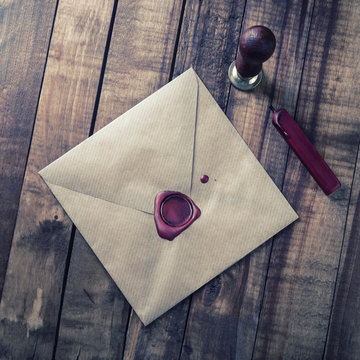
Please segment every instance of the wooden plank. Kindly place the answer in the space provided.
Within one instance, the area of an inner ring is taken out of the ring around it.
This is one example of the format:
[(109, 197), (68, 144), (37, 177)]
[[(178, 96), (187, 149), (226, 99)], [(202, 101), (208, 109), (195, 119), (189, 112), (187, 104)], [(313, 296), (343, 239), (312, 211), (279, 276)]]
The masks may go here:
[[(136, 1), (126, 0), (118, 3), (115, 21), (102, 89), (95, 129), (98, 130), (166, 83), (169, 79), (182, 6), (181, 1), (158, 1), (146, 0)], [(120, 358), (124, 350), (125, 334), (130, 312), (130, 307), (119, 290), (89, 247), (85, 244), (85, 240), (77, 233), (74, 242), (73, 255), (70, 262), (69, 273), (62, 312), (56, 358), (61, 359), (76, 358), (80, 351), (80, 358), (91, 358), (95, 354), (101, 358), (111, 359)], [(169, 354), (173, 350), (169, 346)]]
[[(231, 89), (227, 111), (229, 118), (278, 186), (281, 187), (285, 168), (288, 148), (276, 131), (268, 124), (270, 120), (268, 106), (270, 102), (286, 107), (291, 112), (295, 109), (312, 12), (313, 2), (261, 1), (247, 0), (243, 25), (244, 29), (257, 24), (265, 25), (272, 29), (277, 39), (277, 48), (273, 57), (264, 66), (265, 77), (261, 85), (252, 92), (246, 93)], [(225, 358), (249, 359), (252, 355), (272, 242), (269, 241), (209, 283), (193, 296), (181, 355), (181, 359), (194, 358), (208, 359)]]
[[(203, 1), (187, 1), (185, 9), (174, 70), (174, 76), (181, 73), (192, 65), (203, 80), (220, 105), (225, 108), (230, 84), (227, 80), (227, 67), (235, 55), (237, 44), (237, 36), (233, 35), (239, 33), (244, 6), (244, 1), (227, 0), (219, 2)], [(141, 359), (145, 358), (168, 359), (175, 359), (179, 357), (185, 329), (187, 315), (190, 301), (189, 297), (148, 326), (144, 327), (134, 312), (130, 319), (127, 335), (124, 359)]]
[(0, 342), (1, 356), (5, 358), (23, 359), (29, 357), (43, 359), (51, 358), (55, 341), (64, 275), (72, 224), (36, 172), (85, 138), (89, 133), (111, 15), (113, 8), (113, 1), (80, 0), (75, 3), (70, 0), (61, 0), (58, 7), (43, 85), (21, 197), (17, 220), (0, 309)]
[(325, 359), (358, 359), (360, 351), (360, 331), (359, 327), (360, 319), (360, 300), (359, 296), (360, 288), (360, 220), (360, 167), (359, 146), (357, 165), (354, 174), (354, 179), (352, 188), (343, 247), (341, 256), (341, 260), (337, 278), (336, 289), (332, 312), (326, 344)]
[(320, 1), (315, 3), (296, 118), (342, 182), (342, 188), (329, 197), (325, 196), (292, 152), (289, 157), (284, 186), (284, 194), (294, 206), (300, 217), (299, 221), (276, 238), (272, 253), (254, 353), (254, 358), (293, 358), (320, 359), (323, 355), (336, 278), (343, 238), (359, 140), (358, 106), (360, 85), (353, 79), (359, 69), (355, 59), (359, 58), (360, 40), (357, 35), (360, 7), (357, 1)]
[(2, 292), (10, 249), (26, 162), (41, 84), (56, 5), (56, 0), (47, 0), (40, 3), (35, 0), (14, 0), (0, 3), (0, 47), (1, 51), (0, 64), (0, 197), (0, 299)]

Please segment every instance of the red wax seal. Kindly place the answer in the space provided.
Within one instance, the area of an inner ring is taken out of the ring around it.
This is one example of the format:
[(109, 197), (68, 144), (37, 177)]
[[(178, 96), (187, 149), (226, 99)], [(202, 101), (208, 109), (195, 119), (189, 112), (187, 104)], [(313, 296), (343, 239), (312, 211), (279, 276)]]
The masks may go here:
[(209, 176), (204, 174), (204, 176), (203, 174), (200, 180), (202, 183), (207, 183), (209, 179)]
[(186, 195), (179, 192), (171, 191), (162, 191), (156, 195), (155, 199), (154, 218), (158, 234), (163, 238), (171, 241), (188, 227), (201, 215), (201, 211), (195, 204), (191, 198)]

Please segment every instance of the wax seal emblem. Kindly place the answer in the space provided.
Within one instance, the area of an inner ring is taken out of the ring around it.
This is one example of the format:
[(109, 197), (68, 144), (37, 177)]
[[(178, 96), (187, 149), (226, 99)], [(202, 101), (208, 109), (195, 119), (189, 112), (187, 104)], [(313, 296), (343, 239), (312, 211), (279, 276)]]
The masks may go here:
[(155, 198), (154, 217), (155, 223), (159, 236), (170, 241), (172, 240), (187, 228), (201, 215), (201, 211), (195, 204), (191, 198), (186, 195), (179, 192), (171, 191), (162, 191), (157, 194)]

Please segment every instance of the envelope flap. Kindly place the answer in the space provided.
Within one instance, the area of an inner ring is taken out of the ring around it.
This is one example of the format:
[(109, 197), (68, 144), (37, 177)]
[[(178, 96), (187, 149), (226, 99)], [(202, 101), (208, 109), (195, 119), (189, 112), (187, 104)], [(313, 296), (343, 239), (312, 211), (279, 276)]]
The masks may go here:
[(175, 189), (184, 193), (190, 194), (197, 109), (198, 83), (193, 70), (190, 69), (174, 80), (166, 85), (89, 138), (43, 169), (40, 174), (46, 182), (54, 184), (101, 199), (125, 206), (152, 213), (153, 209), (154, 198), (158, 191)]

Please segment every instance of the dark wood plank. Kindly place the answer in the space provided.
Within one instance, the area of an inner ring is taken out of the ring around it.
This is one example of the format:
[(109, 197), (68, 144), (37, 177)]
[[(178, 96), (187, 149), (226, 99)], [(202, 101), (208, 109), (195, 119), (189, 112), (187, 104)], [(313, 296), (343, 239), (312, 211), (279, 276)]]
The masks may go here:
[(48, 0), (40, 2), (33, 0), (14, 0), (0, 3), (0, 105), (0, 232), (1, 236), (0, 243), (0, 299), (2, 292), (8, 258), (10, 250), (26, 162), (41, 84), (56, 5), (56, 0)]
[(358, 359), (360, 352), (360, 299), (359, 295), (360, 289), (360, 220), (360, 158), (358, 152), (358, 158), (355, 172), (350, 201), (343, 247), (341, 257), (341, 261), (336, 286), (336, 291), (334, 300), (326, 345), (325, 359)]
[(0, 308), (0, 342), (1, 356), (6, 358), (23, 359), (30, 357), (41, 359), (51, 359), (55, 340), (65, 267), (67, 257), (72, 224), (36, 172), (85, 138), (89, 133), (111, 15), (114, 1), (78, 1), (62, 0), (59, 4), (48, 59), (22, 192), (16, 225)]
[(282, 233), (274, 242), (259, 325), (254, 352), (254, 358), (286, 358), (320, 359), (323, 355), (343, 237), (358, 147), (359, 137), (358, 107), (359, 101), (359, 83), (353, 81), (359, 67), (354, 59), (359, 58), (360, 44), (357, 36), (359, 12), (359, 7), (356, 1), (320, 1), (315, 3), (296, 118), (330, 166), (339, 177), (343, 187), (329, 197), (326, 197), (294, 155), (290, 152), (283, 191), (298, 212), (300, 219), (295, 225)]
[[(225, 108), (230, 84), (227, 80), (227, 66), (235, 56), (237, 44), (237, 36), (233, 34), (239, 34), (244, 5), (244, 1), (233, 1), (229, 0), (220, 2), (202, 1), (187, 1), (185, 9), (174, 70), (174, 76), (178, 75), (192, 65), (201, 77), (220, 105)], [(136, 315), (132, 313), (127, 334), (124, 359), (142, 359), (146, 358), (167, 359), (176, 359), (180, 354), (190, 300), (189, 297), (145, 328)]]
[[(247, 0), (243, 25), (244, 29), (257, 24), (265, 25), (272, 29), (277, 39), (277, 48), (273, 57), (264, 65), (265, 77), (261, 85), (252, 92), (246, 93), (231, 88), (227, 114), (239, 132), (278, 186), (281, 187), (285, 169), (288, 147), (270, 125), (268, 103), (280, 104), (291, 112), (295, 110), (312, 11), (313, 2), (261, 1)], [(211, 359), (224, 358), (251, 359), (256, 333), (272, 242), (269, 241), (198, 291), (193, 297), (181, 355), (183, 359), (202, 358)]]
[[(162, 1), (142, 0), (137, 2), (126, 0), (118, 3), (117, 10), (95, 127), (95, 131), (101, 128), (162, 86), (169, 80), (175, 44), (181, 13), (182, 1)], [(70, 263), (68, 280), (64, 300), (56, 358), (60, 359), (75, 358), (80, 351), (80, 358), (90, 358), (95, 355), (101, 358), (111, 359), (120, 358), (124, 350), (125, 334), (130, 312), (130, 307), (119, 290), (89, 247), (85, 244), (85, 240), (77, 233), (75, 238), (72, 258)], [(172, 336), (176, 334), (175, 324), (171, 328), (163, 331), (169, 334), (162, 339), (167, 346), (169, 355), (173, 351), (171, 346)], [(157, 352), (155, 347), (154, 352), (150, 352), (145, 355), (150, 357)]]

